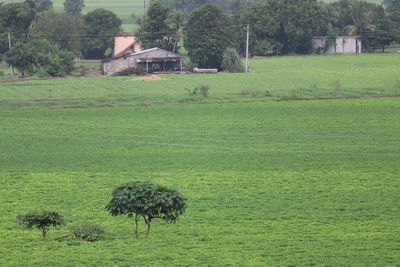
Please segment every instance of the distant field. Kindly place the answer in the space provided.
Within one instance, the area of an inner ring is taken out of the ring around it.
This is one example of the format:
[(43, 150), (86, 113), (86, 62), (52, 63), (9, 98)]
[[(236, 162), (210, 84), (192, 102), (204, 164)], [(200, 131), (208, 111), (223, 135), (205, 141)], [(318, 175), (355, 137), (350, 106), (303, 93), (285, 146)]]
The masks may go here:
[[(252, 74), (188, 75), (161, 75), (161, 81), (132, 81), (134, 76), (104, 78), (100, 77), (0, 83), (0, 266), (250, 266), (397, 266), (399, 262), (400, 180), (400, 97), (273, 102), (283, 97), (366, 96), (400, 93), (400, 55), (377, 55), (280, 57), (251, 61)], [(150, 238), (134, 238), (131, 219), (110, 217), (104, 209), (115, 186), (135, 180), (150, 181), (178, 189), (188, 198), (187, 213), (175, 224), (168, 224), (155, 220)], [(22, 229), (16, 222), (16, 216), (34, 209), (55, 209), (67, 218), (67, 226), (51, 230), (48, 240), (42, 240), (39, 231)], [(72, 225), (82, 220), (94, 221), (105, 227), (107, 233), (103, 240), (96, 242), (59, 242), (59, 238), (70, 234)], [(184, 88), (191, 88), (206, 83), (211, 87), (208, 97), (189, 96)], [(88, 107), (100, 104), (108, 106), (104, 108), (73, 108), (51, 109), (68, 105)]]
[[(276, 57), (251, 61), (251, 73), (247, 74), (190, 75), (159, 75), (166, 80), (154, 81), (133, 81), (134, 76), (66, 79), (43, 81), (31, 81), (23, 83), (6, 83), (0, 84), (0, 107), (20, 107), (74, 105), (115, 104), (127, 104), (206, 103), (230, 101), (270, 101), (271, 99), (297, 97), (326, 97), (349, 96), (369, 96), (387, 94), (400, 94), (400, 54), (367, 54), (363, 55), (296, 56)], [(202, 84), (210, 85), (209, 97), (205, 98), (198, 96), (190, 96), (186, 89), (190, 90)], [(50, 98), (67, 98), (65, 102), (32, 102), (26, 100), (35, 99), (45, 99)], [(73, 100), (68, 98), (88, 98), (87, 100)]]

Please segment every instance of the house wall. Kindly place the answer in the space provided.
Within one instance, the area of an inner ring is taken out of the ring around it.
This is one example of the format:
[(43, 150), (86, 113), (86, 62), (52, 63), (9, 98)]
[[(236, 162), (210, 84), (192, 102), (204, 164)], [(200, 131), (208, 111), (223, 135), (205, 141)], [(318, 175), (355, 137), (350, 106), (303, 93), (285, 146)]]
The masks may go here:
[[(335, 44), (328, 47), (326, 53), (334, 53), (353, 54), (357, 54), (361, 53), (362, 45), (361, 38), (357, 37), (343, 36), (340, 36), (336, 37), (336, 46)], [(312, 46), (314, 51), (320, 50), (318, 51), (324, 52), (328, 38), (326, 37), (317, 37), (312, 39)]]
[[(133, 69), (137, 70), (146, 71), (146, 64), (142, 62), (141, 64), (137, 62), (138, 59), (153, 58), (166, 58), (164, 59), (172, 58), (176, 58), (176, 54), (160, 49), (156, 49), (148, 52), (134, 54), (126, 57), (121, 57), (110, 60), (103, 63), (103, 73), (106, 75), (113, 75), (119, 72), (122, 72), (129, 69), (133, 70)], [(151, 66), (155, 67), (157, 63), (153, 63), (149, 65), (149, 69), (151, 72)], [(180, 63), (178, 61), (177, 66), (179, 67)]]
[(361, 53), (361, 39), (352, 37), (341, 36), (336, 38), (336, 53), (351, 54), (356, 54)]
[(114, 46), (114, 55), (117, 55), (121, 53), (129, 47), (133, 45), (133, 47), (132, 51), (129, 51), (132, 53), (141, 51), (141, 47), (140, 46), (136, 41), (136, 37), (133, 35), (117, 35), (116, 37), (115, 35)]

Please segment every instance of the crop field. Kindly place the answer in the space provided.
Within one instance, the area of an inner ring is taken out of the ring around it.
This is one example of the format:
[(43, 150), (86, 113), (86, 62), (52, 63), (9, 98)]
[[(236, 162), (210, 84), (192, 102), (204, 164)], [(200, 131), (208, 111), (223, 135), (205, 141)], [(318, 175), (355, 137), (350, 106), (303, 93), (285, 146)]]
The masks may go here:
[[(132, 77), (64, 79), (7, 83), (0, 83), (0, 254), (0, 266), (399, 266), (400, 178), (400, 97), (367, 98), (372, 95), (400, 94), (396, 79), (400, 70), (399, 55), (365, 55), (361, 56), (287, 57), (252, 61), (252, 74), (188, 75), (161, 75), (159, 81), (132, 81)], [(174, 225), (155, 220), (150, 238), (133, 237), (133, 222), (126, 218), (109, 216), (104, 207), (111, 198), (111, 191), (118, 185), (135, 180), (150, 181), (178, 189), (188, 198), (187, 212)], [(15, 221), (17, 215), (35, 209), (50, 209), (60, 211), (67, 218), (67, 225), (51, 230), (48, 240), (41, 239), (39, 231), (22, 229)], [(62, 242), (58, 239), (70, 233), (72, 225), (81, 220), (91, 220), (104, 226), (107, 232), (102, 240), (95, 242)], [(324, 97), (358, 95), (366, 98), (302, 101), (272, 101), (285, 97)], [(184, 87), (192, 88), (202, 83), (211, 85), (208, 97), (186, 95)], [(70, 105), (92, 107), (100, 103), (111, 106), (106, 108), (65, 108), (65, 101)], [(92, 98), (46, 102), (50, 88), (52, 98)]]

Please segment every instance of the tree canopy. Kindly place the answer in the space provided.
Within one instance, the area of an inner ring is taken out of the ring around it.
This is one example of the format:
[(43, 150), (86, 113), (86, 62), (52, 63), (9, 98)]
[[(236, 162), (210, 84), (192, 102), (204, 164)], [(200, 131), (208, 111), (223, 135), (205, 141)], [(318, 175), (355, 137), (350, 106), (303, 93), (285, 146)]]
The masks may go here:
[(221, 9), (214, 5), (208, 3), (194, 10), (189, 17), (184, 30), (185, 41), (184, 44), (189, 56), (195, 64), (202, 68), (216, 68), (221, 69), (222, 56), (223, 52), (227, 47), (234, 46), (235, 37), (235, 33), (232, 20), (228, 15), (224, 14)]
[(139, 28), (136, 33), (136, 36), (141, 43), (142, 48), (147, 49), (157, 47), (167, 50), (175, 52), (179, 36), (179, 32), (182, 24), (182, 18), (178, 12), (167, 6), (163, 4), (159, 1), (152, 1), (149, 7), (145, 16), (141, 21)]
[(51, 10), (45, 12), (38, 16), (36, 23), (33, 24), (30, 32), (32, 37), (37, 38), (42, 38), (46, 39), (59, 46), (59, 48), (67, 50), (72, 52), (76, 55), (80, 55), (82, 35), (83, 31), (84, 24), (83, 19), (71, 16), (64, 12), (60, 11), (55, 11)]
[(52, 10), (53, 8), (53, 2), (50, 0), (34, 0), (34, 1), (36, 7), (36, 11), (39, 13), (41, 13), (48, 10)]
[(86, 37), (84, 46), (82, 51), (85, 58), (92, 59), (101, 59), (105, 57), (105, 53), (107, 49), (112, 49), (114, 42), (114, 35), (121, 31), (121, 26), (122, 22), (113, 12), (103, 9), (96, 9), (84, 15), (84, 30)]
[(73, 16), (79, 17), (80, 16), (83, 9), (85, 7), (84, 0), (65, 0), (64, 4), (63, 2), (65, 12)]
[(48, 76), (64, 76), (70, 73), (73, 69), (73, 61), (74, 57), (71, 52), (60, 50), (58, 46), (53, 44), (49, 41), (44, 39), (40, 39), (36, 40), (32, 40), (24, 43), (19, 42), (9, 51), (5, 55), (5, 61), (9, 64), (18, 69), (23, 75), (27, 72), (43, 77)]
[(168, 222), (175, 222), (185, 211), (186, 206), (185, 197), (176, 190), (171, 189), (155, 184), (148, 182), (138, 182), (129, 183), (118, 187), (112, 192), (112, 198), (106, 208), (112, 216), (122, 215), (126, 215), (130, 218), (133, 218), (135, 223), (135, 234), (138, 234), (138, 220), (141, 216), (143, 218), (147, 226), (146, 236), (149, 235), (151, 224), (154, 219), (158, 218)]
[(55, 211), (49, 211), (46, 210), (42, 211), (34, 211), (19, 215), (17, 217), (19, 224), (25, 227), (30, 228), (34, 227), (38, 229), (42, 232), (42, 237), (46, 239), (48, 231), (51, 226), (56, 226), (65, 225), (64, 219), (62, 215)]

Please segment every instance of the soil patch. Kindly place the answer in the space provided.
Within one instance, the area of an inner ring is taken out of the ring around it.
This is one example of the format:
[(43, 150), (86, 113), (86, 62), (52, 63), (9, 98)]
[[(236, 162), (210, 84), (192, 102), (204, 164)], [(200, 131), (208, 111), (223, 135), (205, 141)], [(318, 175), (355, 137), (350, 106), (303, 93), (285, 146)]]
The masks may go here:
[(151, 81), (162, 80), (166, 80), (165, 78), (161, 78), (161, 77), (154, 75), (150, 75), (152, 76), (141, 77), (135, 78), (130, 80), (135, 81)]
[(276, 102), (287, 101), (302, 101), (321, 100), (326, 100), (345, 99), (349, 99), (368, 98), (381, 98), (396, 97), (400, 97), (400, 95), (378, 95), (374, 96), (356, 96), (338, 97), (324, 97), (306, 98), (290, 98), (278, 99), (272, 100)]

